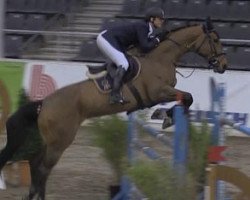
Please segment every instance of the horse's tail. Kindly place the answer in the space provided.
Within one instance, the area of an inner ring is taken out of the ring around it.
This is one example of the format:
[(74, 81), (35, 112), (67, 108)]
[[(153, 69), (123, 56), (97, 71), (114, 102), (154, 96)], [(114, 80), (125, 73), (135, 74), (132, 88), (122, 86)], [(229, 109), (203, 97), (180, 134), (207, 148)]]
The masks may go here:
[(3, 150), (1, 151), (0, 156), (0, 172), (2, 169), (8, 160), (9, 161), (18, 150), (24, 143), (26, 139), (27, 135), (27, 132), (28, 128), (35, 126), (37, 127), (37, 121), (39, 113), (42, 103), (42, 101), (36, 101), (34, 102), (30, 102), (19, 108), (15, 113), (10, 116), (6, 123), (7, 139), (7, 143)]

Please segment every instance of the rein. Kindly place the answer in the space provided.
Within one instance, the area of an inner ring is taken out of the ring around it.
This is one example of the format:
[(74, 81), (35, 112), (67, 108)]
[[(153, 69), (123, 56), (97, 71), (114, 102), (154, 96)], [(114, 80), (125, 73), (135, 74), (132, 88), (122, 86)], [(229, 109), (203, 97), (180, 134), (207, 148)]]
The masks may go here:
[[(180, 76), (184, 78), (188, 78), (191, 77), (194, 72), (196, 68), (193, 68), (192, 72), (190, 72), (190, 74), (186, 76), (182, 74), (182, 73), (177, 70), (176, 69), (176, 73), (180, 75)], [(176, 65), (175, 65), (176, 67), (178, 66)]]

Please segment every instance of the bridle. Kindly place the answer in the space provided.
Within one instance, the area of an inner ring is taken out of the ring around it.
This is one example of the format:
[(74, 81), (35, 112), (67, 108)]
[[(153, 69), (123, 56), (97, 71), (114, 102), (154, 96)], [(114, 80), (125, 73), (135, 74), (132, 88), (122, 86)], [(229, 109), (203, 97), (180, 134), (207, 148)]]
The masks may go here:
[[(206, 35), (201, 43), (198, 48), (194, 49), (194, 52), (205, 58), (207, 58), (207, 59), (209, 63), (209, 67), (210, 69), (212, 65), (215, 69), (219, 61), (218, 60), (219, 57), (224, 55), (227, 53), (223, 52), (218, 53), (216, 49), (215, 45), (212, 40), (213, 40), (210, 35), (210, 33), (214, 33), (218, 36), (217, 32), (215, 30), (211, 31), (206, 31)], [(208, 57), (205, 55), (201, 53), (200, 54), (200, 50), (204, 44), (207, 39), (208, 39), (210, 50), (210, 51), (212, 54), (212, 56)], [(219, 37), (216, 39), (214, 39), (219, 41)]]
[[(219, 63), (218, 58), (221, 56), (225, 55), (225, 52), (222, 52), (218, 53), (216, 49), (215, 45), (212, 40), (213, 40), (210, 35), (210, 33), (214, 33), (218, 36), (217, 32), (214, 30), (211, 31), (206, 31), (205, 34), (206, 34), (203, 40), (200, 45), (196, 48), (193, 48), (187, 45), (183, 45), (174, 40), (169, 37), (166, 38), (166, 40), (168, 40), (175, 44), (176, 45), (180, 48), (183, 47), (207, 59), (209, 64), (208, 68), (210, 69), (212, 66), (214, 69), (217, 68), (217, 64)], [(205, 43), (207, 39), (208, 39), (210, 51), (212, 54), (212, 56), (208, 57), (200, 52), (200, 50)], [(219, 42), (219, 37), (215, 40), (218, 40)]]

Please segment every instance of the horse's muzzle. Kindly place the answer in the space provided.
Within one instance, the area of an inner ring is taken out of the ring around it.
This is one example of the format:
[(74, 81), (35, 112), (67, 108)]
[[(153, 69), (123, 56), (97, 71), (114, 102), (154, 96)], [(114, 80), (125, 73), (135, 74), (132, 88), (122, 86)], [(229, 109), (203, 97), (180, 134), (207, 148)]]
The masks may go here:
[(213, 65), (213, 71), (217, 73), (223, 74), (226, 70), (227, 69), (227, 65), (226, 64), (222, 66), (223, 67)]

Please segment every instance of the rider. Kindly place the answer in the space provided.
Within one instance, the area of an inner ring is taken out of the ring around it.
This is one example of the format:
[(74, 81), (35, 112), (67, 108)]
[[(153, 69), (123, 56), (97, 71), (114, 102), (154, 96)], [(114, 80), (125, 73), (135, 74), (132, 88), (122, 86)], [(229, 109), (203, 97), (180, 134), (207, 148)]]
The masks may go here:
[(120, 92), (120, 88), (122, 84), (123, 77), (127, 70), (129, 66), (128, 61), (126, 57), (126, 52), (131, 45), (138, 46), (142, 52), (146, 53), (158, 46), (159, 43), (164, 39), (165, 31), (162, 31), (155, 35), (155, 30), (160, 30), (165, 20), (165, 15), (164, 11), (160, 8), (151, 8), (146, 11), (145, 21), (136, 22), (121, 26), (116, 26), (109, 29), (103, 31), (98, 35), (97, 40), (97, 45), (101, 52), (115, 63), (117, 67), (116, 75), (114, 81), (113, 88), (111, 92), (110, 101), (111, 104), (118, 103), (124, 104), (124, 100)]

